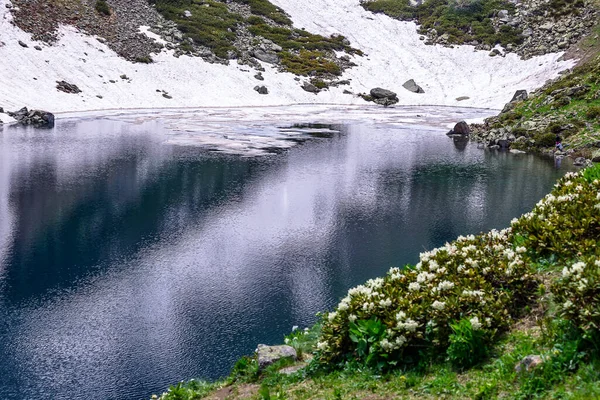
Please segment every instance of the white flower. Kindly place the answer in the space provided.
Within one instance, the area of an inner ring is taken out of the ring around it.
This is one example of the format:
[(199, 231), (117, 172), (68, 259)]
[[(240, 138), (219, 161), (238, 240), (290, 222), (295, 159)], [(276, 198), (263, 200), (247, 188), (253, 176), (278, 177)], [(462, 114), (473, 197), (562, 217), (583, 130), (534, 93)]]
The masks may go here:
[(328, 343), (323, 341), (317, 343), (317, 349), (321, 351), (326, 351), (329, 347)]
[(349, 321), (351, 322), (355, 322), (357, 318), (357, 316), (353, 314), (350, 314), (348, 317)]
[(400, 321), (406, 318), (406, 316), (405, 312), (401, 311), (399, 311), (396, 315), (396, 320), (399, 321)]
[(564, 267), (562, 271), (562, 276), (566, 278), (566, 277), (570, 276), (571, 272), (568, 267)]
[(473, 330), (477, 330), (481, 329), (482, 325), (477, 316), (475, 316), (469, 320), (472, 326)]
[(563, 304), (563, 308), (566, 309), (570, 308), (574, 305), (573, 304), (570, 300), (568, 300)]
[(336, 312), (332, 312), (328, 314), (328, 319), (331, 323), (334, 320), (337, 315), (337, 313)]
[(382, 278), (374, 278), (376, 279), (371, 279), (366, 282), (366, 286), (371, 288), (373, 289), (377, 289), (383, 286), (384, 282), (384, 279)]
[(409, 318), (404, 322), (398, 322), (397, 324), (397, 328), (400, 329), (404, 329), (410, 332), (414, 332), (420, 325), (419, 323)]
[(513, 218), (510, 223), (512, 225), (514, 225), (518, 223), (519, 221), (517, 218)]
[(445, 303), (440, 301), (437, 301), (437, 300), (433, 302), (432, 307), (433, 308), (440, 311), (444, 309), (445, 307)]
[(380, 341), (380, 345), (381, 347), (384, 351), (388, 351), (393, 350), (393, 348), (394, 346), (385, 338)]
[(380, 306), (385, 307), (390, 307), (392, 304), (392, 300), (388, 298), (389, 299), (383, 299), (379, 301)]
[(413, 282), (409, 284), (408, 289), (411, 291), (418, 291), (420, 289), (421, 285), (417, 282)]
[(395, 341), (396, 345), (399, 347), (403, 345), (407, 340), (405, 336), (401, 335), (402, 336), (397, 337)]
[(520, 254), (522, 254), (526, 252), (528, 250), (525, 248), (526, 247), (520, 246), (516, 248), (516, 252)]
[(571, 268), (571, 272), (575, 274), (579, 274), (583, 271), (585, 267), (585, 263), (583, 262), (578, 262), (574, 264), (573, 264)]
[(444, 290), (448, 290), (453, 288), (455, 284), (453, 282), (447, 281), (443, 281), (439, 283), (437, 288), (441, 291)]
[(296, 331), (296, 329), (297, 331), (299, 327), (296, 325), (295, 324), (292, 328), (292, 332)]
[(439, 264), (434, 260), (430, 260), (429, 263), (429, 270), (434, 272), (438, 270), (439, 266)]
[(597, 260), (594, 262), (595, 266), (600, 267), (600, 260)]

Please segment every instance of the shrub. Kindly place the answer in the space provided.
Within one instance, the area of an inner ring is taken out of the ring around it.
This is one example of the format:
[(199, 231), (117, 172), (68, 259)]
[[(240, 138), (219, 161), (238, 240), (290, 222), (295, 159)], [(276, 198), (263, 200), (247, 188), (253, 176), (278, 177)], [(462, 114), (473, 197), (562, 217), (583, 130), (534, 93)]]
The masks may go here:
[(95, 9), (97, 12), (106, 16), (109, 16), (111, 12), (109, 7), (105, 0), (97, 0), (95, 4)]
[(592, 106), (588, 108), (585, 113), (586, 118), (590, 120), (594, 120), (600, 117), (600, 106)]
[[(512, 246), (512, 235), (509, 229), (501, 232), (495, 231), (477, 236), (460, 237), (453, 243), (421, 254), (419, 263), (413, 267), (407, 267), (403, 270), (392, 268), (384, 278), (373, 279), (364, 284), (349, 290), (348, 294), (339, 304), (336, 310), (323, 316), (322, 334), (317, 345), (319, 360), (324, 363), (341, 362), (354, 359), (360, 353), (354, 327), (372, 321), (378, 321), (385, 330), (385, 334), (370, 334), (376, 341), (367, 341), (371, 360), (386, 359), (388, 366), (397, 363), (406, 364), (417, 361), (426, 353), (442, 355), (448, 348), (453, 331), (450, 325), (464, 318), (477, 322), (482, 336), (487, 341), (493, 340), (497, 332), (509, 326), (511, 320), (528, 301), (535, 287), (535, 283), (524, 262), (525, 248)], [(360, 359), (368, 364), (365, 354)], [(453, 349), (457, 351), (458, 343)]]
[(448, 359), (454, 366), (462, 369), (470, 367), (482, 360), (487, 355), (487, 349), (484, 331), (480, 329), (481, 324), (477, 317), (470, 319), (463, 319), (456, 323), (450, 325), (453, 332), (449, 338), (449, 346), (447, 350)]
[(556, 134), (554, 133), (539, 133), (533, 136), (533, 138), (537, 146), (542, 147), (553, 147), (555, 144), (556, 138)]
[(552, 284), (551, 290), (554, 296), (554, 300), (557, 305), (558, 312), (561, 317), (572, 322), (587, 339), (598, 340), (600, 332), (600, 259), (596, 255), (591, 257), (586, 257), (570, 265), (565, 266), (562, 272), (562, 276)]
[(584, 254), (596, 249), (600, 235), (600, 179), (600, 166), (596, 165), (579, 173), (568, 173), (557, 182), (553, 191), (538, 202), (532, 211), (513, 221), (512, 226), (514, 234), (522, 239), (522, 245), (534, 251), (541, 256), (549, 256), (553, 254), (563, 259), (571, 259), (577, 256), (580, 252)]

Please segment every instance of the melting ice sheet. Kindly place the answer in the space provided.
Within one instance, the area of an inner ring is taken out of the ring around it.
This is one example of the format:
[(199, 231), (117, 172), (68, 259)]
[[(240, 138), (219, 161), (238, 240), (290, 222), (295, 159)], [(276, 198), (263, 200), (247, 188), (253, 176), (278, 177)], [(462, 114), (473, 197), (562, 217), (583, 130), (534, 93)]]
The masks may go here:
[[(347, 106), (304, 105), (298, 106), (225, 108), (210, 108), (175, 110), (139, 110), (102, 112), (102, 117), (137, 124), (143, 124), (149, 122), (157, 122), (164, 127), (165, 143), (173, 145), (202, 147), (212, 151), (249, 157), (266, 155), (282, 151), (305, 141), (326, 138), (339, 133), (335, 124), (355, 123), (379, 125), (384, 129), (389, 125), (400, 126), (407, 125), (446, 129), (461, 120), (476, 121), (493, 114), (494, 110), (484, 109), (431, 106), (409, 106), (388, 108), (368, 106)], [(98, 118), (101, 114), (93, 112), (66, 114), (61, 118)]]

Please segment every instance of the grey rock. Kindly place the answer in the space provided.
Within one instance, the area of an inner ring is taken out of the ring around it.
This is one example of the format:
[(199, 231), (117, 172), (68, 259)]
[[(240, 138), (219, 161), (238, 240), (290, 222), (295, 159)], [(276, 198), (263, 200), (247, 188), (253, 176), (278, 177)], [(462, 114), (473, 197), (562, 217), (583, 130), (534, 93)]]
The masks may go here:
[(317, 93), (321, 90), (314, 85), (309, 82), (304, 82), (301, 87), (304, 90), (311, 93)]
[(404, 88), (414, 93), (425, 93), (423, 89), (418, 85), (416, 83), (413, 79), (409, 79), (411, 80), (406, 81), (403, 85)]
[(517, 90), (513, 96), (511, 100), (511, 102), (518, 101), (523, 101), (527, 99), (528, 98), (528, 94), (526, 90)]
[(167, 99), (173, 99), (171, 98), (173, 97), (168, 94), (167, 93), (163, 93), (162, 96)]
[(265, 95), (269, 93), (267, 87), (263, 85), (264, 86), (255, 86), (254, 89), (256, 91), (260, 94), (261, 94)]
[(264, 62), (272, 64), (278, 64), (279, 62), (279, 58), (275, 53), (271, 52), (267, 52), (263, 50), (259, 49), (253, 52), (253, 56), (258, 59)]
[(470, 99), (470, 97), (468, 96), (459, 96), (461, 97), (457, 97), (456, 100), (457, 101), (462, 101)]
[(578, 157), (573, 161), (573, 165), (578, 166), (589, 166), (593, 163), (591, 161), (583, 157)]
[(38, 51), (40, 51), (43, 49), (39, 46), (37, 45), (33, 47), (35, 48), (34, 49)]
[(263, 369), (277, 361), (286, 358), (297, 360), (297, 355), (296, 351), (293, 347), (285, 345), (272, 346), (268, 346), (263, 344), (259, 344), (256, 351), (259, 367), (259, 369)]
[(258, 73), (254, 75), (254, 78), (258, 80), (263, 81), (264, 79), (264, 78), (261, 72), (258, 72)]
[(18, 43), (21, 47), (28, 48), (28, 45), (20, 40), (19, 39)]
[(528, 355), (521, 360), (515, 367), (515, 372), (520, 373), (524, 371), (528, 372), (531, 370), (536, 368), (544, 362), (541, 356), (537, 355)]

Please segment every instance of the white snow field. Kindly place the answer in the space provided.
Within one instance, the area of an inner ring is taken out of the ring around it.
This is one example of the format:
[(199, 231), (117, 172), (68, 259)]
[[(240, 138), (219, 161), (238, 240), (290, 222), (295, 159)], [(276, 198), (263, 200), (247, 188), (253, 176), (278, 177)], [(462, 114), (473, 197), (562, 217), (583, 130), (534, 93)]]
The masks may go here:
[[(31, 36), (12, 25), (7, 0), (0, 0), (0, 56), (0, 106), (12, 111), (24, 106), (57, 112), (118, 109), (253, 106), (307, 104), (365, 104), (361, 98), (342, 93), (345, 88), (357, 94), (378, 86), (397, 92), (401, 105), (449, 105), (499, 109), (506, 103), (517, 89), (532, 89), (557, 76), (559, 71), (572, 67), (575, 61), (557, 61), (562, 54), (552, 54), (523, 61), (513, 54), (502, 57), (489, 57), (486, 51), (474, 51), (472, 45), (450, 48), (427, 46), (420, 40), (413, 23), (403, 22), (365, 11), (356, 0), (273, 0), (291, 15), (295, 26), (326, 35), (338, 33), (347, 37), (353, 46), (365, 52), (366, 56), (355, 56), (353, 60), (358, 66), (346, 71), (341, 79), (351, 79), (351, 85), (327, 90), (315, 95), (302, 90), (292, 74), (278, 72), (270, 64), (265, 64), (264, 82), (253, 79), (254, 71), (233, 61), (227, 66), (207, 63), (200, 59), (184, 56), (176, 58), (166, 51), (152, 57), (156, 62), (148, 65), (131, 63), (119, 57), (105, 45), (69, 26), (61, 27), (61, 38), (57, 45), (49, 46), (31, 40)], [(79, 94), (67, 94), (56, 89), (56, 82), (62, 80), (75, 84), (83, 91)], [(403, 89), (402, 84), (411, 78), (424, 88), (426, 94), (416, 94)], [(263, 96), (252, 89), (259, 84), (268, 86), (269, 94)], [(173, 99), (166, 99), (158, 90), (166, 90)], [(455, 101), (458, 96), (470, 96), (467, 101)], [(18, 43), (20, 39), (30, 47), (24, 49)], [(41, 45), (42, 51), (34, 50), (33, 45)], [(131, 80), (119, 78), (124, 74)]]

